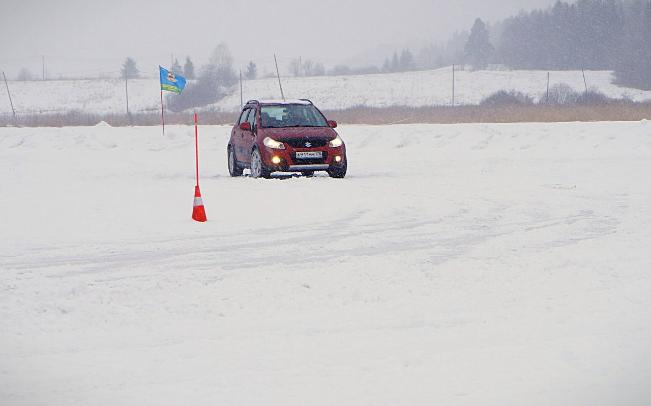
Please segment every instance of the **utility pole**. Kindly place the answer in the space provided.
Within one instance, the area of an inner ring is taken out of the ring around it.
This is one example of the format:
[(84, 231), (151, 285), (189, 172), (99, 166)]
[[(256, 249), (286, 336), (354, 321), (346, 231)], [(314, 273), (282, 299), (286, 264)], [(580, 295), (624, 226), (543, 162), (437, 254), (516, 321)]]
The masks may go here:
[(455, 66), (453, 63), (452, 68), (452, 105), (454, 108), (455, 104)]
[(239, 72), (240, 86), (240, 100), (241, 98), (240, 108), (244, 107), (243, 106), (243, 92), (242, 77), (242, 73), (241, 68)]
[(127, 116), (129, 119), (130, 121), (129, 103), (128, 88), (128, 66), (125, 65), (125, 85), (126, 105), (126, 110)]
[(45, 56), (42, 56), (42, 80), (44, 81), (46, 80), (45, 67)]
[(582, 72), (583, 78), (585, 89), (585, 97), (587, 98), (588, 91), (586, 78), (585, 75), (584, 69), (582, 67)]
[(17, 127), (18, 125), (17, 118), (12, 100), (9, 89), (5, 73), (3, 72), (5, 71), (2, 72), (4, 80), (6, 86), (7, 92), (12, 110), (14, 121), (14, 123)]
[(547, 75), (547, 84), (546, 99), (546, 103), (549, 103), (549, 94), (550, 76), (550, 72), (548, 72)]

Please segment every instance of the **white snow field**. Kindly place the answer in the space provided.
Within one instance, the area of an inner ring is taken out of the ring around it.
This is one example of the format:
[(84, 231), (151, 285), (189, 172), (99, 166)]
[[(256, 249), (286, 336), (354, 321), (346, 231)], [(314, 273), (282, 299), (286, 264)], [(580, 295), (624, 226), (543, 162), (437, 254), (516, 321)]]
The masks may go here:
[(260, 180), (227, 176), (225, 157), (228, 127), (200, 127), (202, 190), (209, 221), (203, 225), (190, 220), (194, 180), (192, 127), (170, 127), (164, 137), (159, 128), (0, 128), (0, 401), (2, 405), (585, 405), (648, 405), (651, 401), (651, 138), (650, 122), (561, 124), (340, 126), (339, 131), (349, 147), (350, 175), (341, 181), (322, 176)]
[[(362, 105), (372, 107), (449, 105), (451, 101), (451, 67), (436, 70), (398, 73), (349, 76), (283, 78), (283, 89), (288, 98), (311, 98), (321, 109), (343, 109)], [(81, 112), (99, 114), (124, 114), (126, 110), (124, 81), (117, 79), (9, 82), (17, 114)], [(455, 100), (457, 104), (476, 104), (488, 96), (500, 90), (516, 90), (529, 95), (537, 100), (545, 93), (547, 81), (547, 71), (457, 71), (455, 81)], [(160, 106), (159, 82), (158, 78), (129, 80), (129, 106), (131, 112), (159, 112)], [(636, 101), (651, 100), (651, 92), (616, 86), (613, 82), (613, 74), (608, 71), (586, 71), (586, 81), (589, 87), (596, 89), (613, 98), (626, 97)], [(277, 78), (267, 78), (243, 82), (244, 98), (280, 98)], [(565, 83), (577, 91), (583, 91), (585, 87), (581, 71), (551, 72), (550, 85)], [(238, 111), (240, 107), (239, 85), (233, 87), (231, 95), (216, 104), (206, 108), (222, 111)], [(0, 115), (11, 116), (11, 106), (3, 88), (0, 92)]]

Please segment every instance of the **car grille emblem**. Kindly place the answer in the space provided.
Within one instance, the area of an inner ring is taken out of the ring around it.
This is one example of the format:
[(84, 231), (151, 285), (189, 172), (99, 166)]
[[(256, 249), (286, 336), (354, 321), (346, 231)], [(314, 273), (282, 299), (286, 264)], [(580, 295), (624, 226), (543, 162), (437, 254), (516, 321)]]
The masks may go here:
[(306, 142), (305, 145), (305, 147), (309, 148), (310, 147), (313, 145), (309, 142)]

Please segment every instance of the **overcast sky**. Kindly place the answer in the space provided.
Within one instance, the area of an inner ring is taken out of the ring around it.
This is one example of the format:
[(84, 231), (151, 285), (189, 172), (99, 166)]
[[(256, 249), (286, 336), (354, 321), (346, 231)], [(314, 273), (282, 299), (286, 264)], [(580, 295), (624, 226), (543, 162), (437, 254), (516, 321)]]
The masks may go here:
[(374, 62), (386, 50), (411, 46), (415, 52), (427, 41), (444, 42), (454, 31), (468, 29), (476, 17), (496, 21), (525, 9), (548, 7), (556, 0), (401, 0), (397, 1), (363, 0), (334, 1), (258, 0), (192, 0), (178, 1), (156, 0), (113, 1), (85, 0), (0, 0), (0, 67), (12, 76), (23, 66), (41, 75), (41, 55), (45, 55), (49, 76), (81, 74), (94, 75), (119, 71), (120, 62), (127, 56), (135, 57), (142, 72), (155, 75), (156, 64), (168, 65), (172, 54), (180, 60), (189, 54), (199, 66), (218, 42), (228, 43), (238, 66), (254, 59), (264, 70), (269, 69), (275, 51), (279, 55), (282, 69), (291, 58), (300, 56), (320, 61), (326, 64)]

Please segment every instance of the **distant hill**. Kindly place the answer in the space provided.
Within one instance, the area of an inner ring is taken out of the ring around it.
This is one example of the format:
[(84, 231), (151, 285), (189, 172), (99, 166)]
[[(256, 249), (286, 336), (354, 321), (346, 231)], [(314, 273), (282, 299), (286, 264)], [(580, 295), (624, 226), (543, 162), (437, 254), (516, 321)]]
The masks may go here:
[[(452, 82), (451, 67), (438, 70), (353, 76), (334, 76), (283, 78), (283, 88), (287, 98), (309, 98), (319, 107), (326, 110), (341, 109), (362, 105), (374, 107), (447, 105), (451, 104)], [(121, 114), (126, 112), (124, 81), (117, 79), (99, 79), (95, 80), (81, 80), (8, 82), (17, 114), (62, 113), (77, 111), (100, 114)], [(529, 95), (537, 100), (545, 94), (547, 71), (458, 71), (455, 76), (455, 104), (476, 104), (486, 97), (500, 90), (516, 90)], [(136, 79), (129, 81), (129, 106), (132, 113), (160, 111), (159, 79)], [(627, 97), (636, 101), (651, 100), (651, 92), (616, 86), (611, 71), (586, 71), (587, 86), (615, 98)], [(243, 82), (244, 100), (259, 98), (279, 98), (278, 82), (274, 77)], [(551, 85), (564, 83), (578, 91), (584, 91), (583, 77), (580, 71), (551, 71)], [(223, 111), (237, 111), (240, 106), (239, 86), (235, 86), (230, 96), (207, 108)], [(0, 114), (11, 114), (11, 108), (3, 88), (0, 97)]]

